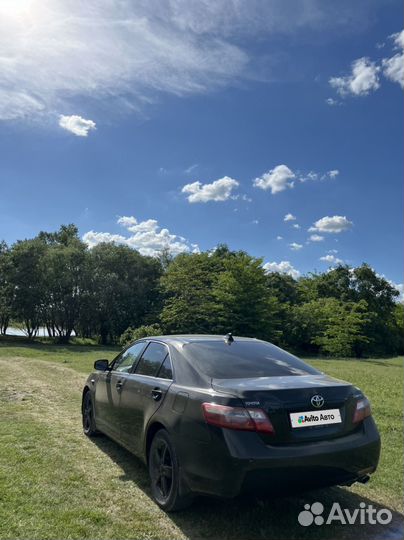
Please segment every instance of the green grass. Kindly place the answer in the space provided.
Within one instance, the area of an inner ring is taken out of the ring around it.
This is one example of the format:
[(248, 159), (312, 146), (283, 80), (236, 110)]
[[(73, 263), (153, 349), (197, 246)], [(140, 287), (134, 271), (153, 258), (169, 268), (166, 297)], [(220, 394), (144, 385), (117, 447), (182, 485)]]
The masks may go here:
[(111, 360), (118, 354), (121, 348), (115, 346), (106, 347), (98, 345), (78, 345), (74, 344), (64, 345), (56, 345), (51, 343), (47, 343), (42, 339), (35, 340), (32, 344), (25, 337), (12, 339), (3, 337), (0, 337), (0, 358), (11, 358), (15, 357), (37, 359), (43, 361), (48, 361), (54, 363), (62, 364), (82, 373), (88, 373), (92, 371), (95, 360), (103, 358)]
[(383, 538), (387, 528), (361, 525), (343, 526), (338, 524), (304, 529), (297, 523), (297, 516), (305, 503), (320, 501), (329, 509), (333, 501), (353, 510), (361, 501), (379, 507), (389, 507), (394, 513), (394, 523), (388, 529), (390, 535), (397, 533), (402, 521), (403, 446), (402, 435), (402, 413), (403, 395), (402, 358), (360, 361), (350, 360), (309, 360), (313, 365), (329, 374), (352, 382), (360, 387), (371, 399), (374, 415), (381, 432), (383, 447), (379, 469), (367, 485), (348, 488), (335, 488), (280, 498), (252, 498), (245, 496), (232, 501), (199, 498), (190, 509), (177, 514), (166, 515), (150, 499), (147, 471), (139, 461), (106, 437), (89, 440), (82, 435), (80, 419), (80, 402), (82, 385), (96, 358), (112, 358), (118, 353), (116, 348), (30, 344), (22, 340), (16, 342), (0, 341), (0, 539), (30, 538), (35, 539), (68, 538), (110, 539), (114, 538), (173, 539), (186, 538), (271, 539), (316, 538)]

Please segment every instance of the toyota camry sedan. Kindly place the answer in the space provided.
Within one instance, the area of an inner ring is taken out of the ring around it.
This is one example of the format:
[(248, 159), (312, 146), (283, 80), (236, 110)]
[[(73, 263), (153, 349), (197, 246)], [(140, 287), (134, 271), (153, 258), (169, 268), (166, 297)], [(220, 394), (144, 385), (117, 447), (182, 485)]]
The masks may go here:
[(197, 494), (225, 497), (234, 497), (244, 490), (261, 491), (351, 484), (357, 481), (365, 483), (376, 469), (380, 451), (380, 437), (371, 413), (369, 401), (358, 388), (347, 382), (329, 377), (292, 355), (268, 342), (229, 335), (225, 336), (205, 335), (174, 335), (141, 339), (127, 347), (111, 362), (99, 360), (94, 363), (95, 370), (88, 378), (83, 391), (82, 408), (84, 433), (91, 438), (101, 431), (143, 460), (149, 469), (152, 495), (159, 506), (167, 511), (173, 511), (186, 507)]

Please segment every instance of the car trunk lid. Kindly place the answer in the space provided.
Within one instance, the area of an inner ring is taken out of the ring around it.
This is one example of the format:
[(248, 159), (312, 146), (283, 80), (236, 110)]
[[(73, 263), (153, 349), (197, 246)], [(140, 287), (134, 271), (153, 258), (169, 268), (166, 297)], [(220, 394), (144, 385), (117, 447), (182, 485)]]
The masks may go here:
[[(275, 429), (275, 435), (260, 434), (266, 444), (289, 444), (307, 442), (323, 439), (328, 439), (341, 436), (353, 431), (357, 427), (352, 421), (358, 395), (358, 391), (350, 384), (323, 374), (315, 375), (306, 375), (250, 378), (244, 379), (212, 379), (212, 388), (217, 391), (227, 393), (240, 399), (247, 408), (259, 408), (264, 410), (268, 415)], [(302, 427), (292, 427), (290, 414), (297, 413), (308, 413), (320, 417), (320, 412), (338, 409), (342, 422), (322, 425), (310, 425), (306, 424)], [(312, 402), (313, 396), (321, 396), (325, 403), (320, 407), (316, 407)]]

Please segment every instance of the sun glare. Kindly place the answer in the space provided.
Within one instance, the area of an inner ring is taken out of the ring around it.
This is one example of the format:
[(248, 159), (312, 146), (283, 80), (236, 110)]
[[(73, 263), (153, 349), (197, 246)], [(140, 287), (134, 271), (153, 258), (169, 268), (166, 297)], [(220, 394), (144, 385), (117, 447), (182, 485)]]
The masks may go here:
[(19, 15), (28, 12), (34, 0), (0, 0), (0, 15), (18, 16)]

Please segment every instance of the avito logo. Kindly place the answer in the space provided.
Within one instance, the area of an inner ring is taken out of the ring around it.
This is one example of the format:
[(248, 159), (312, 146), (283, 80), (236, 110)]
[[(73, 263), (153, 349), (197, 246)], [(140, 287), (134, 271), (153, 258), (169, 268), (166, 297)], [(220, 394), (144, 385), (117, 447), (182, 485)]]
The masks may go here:
[(335, 415), (331, 413), (329, 414), (322, 414), (322, 413), (319, 415), (313, 415), (315, 414), (307, 415), (302, 415), (298, 417), (298, 423), (301, 424), (308, 422), (308, 423), (313, 422), (325, 421), (329, 420), (333, 420), (335, 419)]
[(392, 514), (390, 510), (384, 508), (378, 509), (371, 505), (367, 505), (363, 502), (360, 503), (358, 508), (351, 510), (341, 507), (339, 503), (334, 502), (327, 516), (323, 516), (324, 508), (323, 504), (319, 502), (315, 502), (312, 504), (304, 504), (304, 510), (299, 513), (298, 517), (298, 521), (301, 526), (307, 527), (313, 524), (320, 526), (338, 522), (343, 525), (351, 525), (358, 522), (363, 525), (368, 524), (372, 525), (377, 524), (386, 525), (390, 523), (392, 519)]

